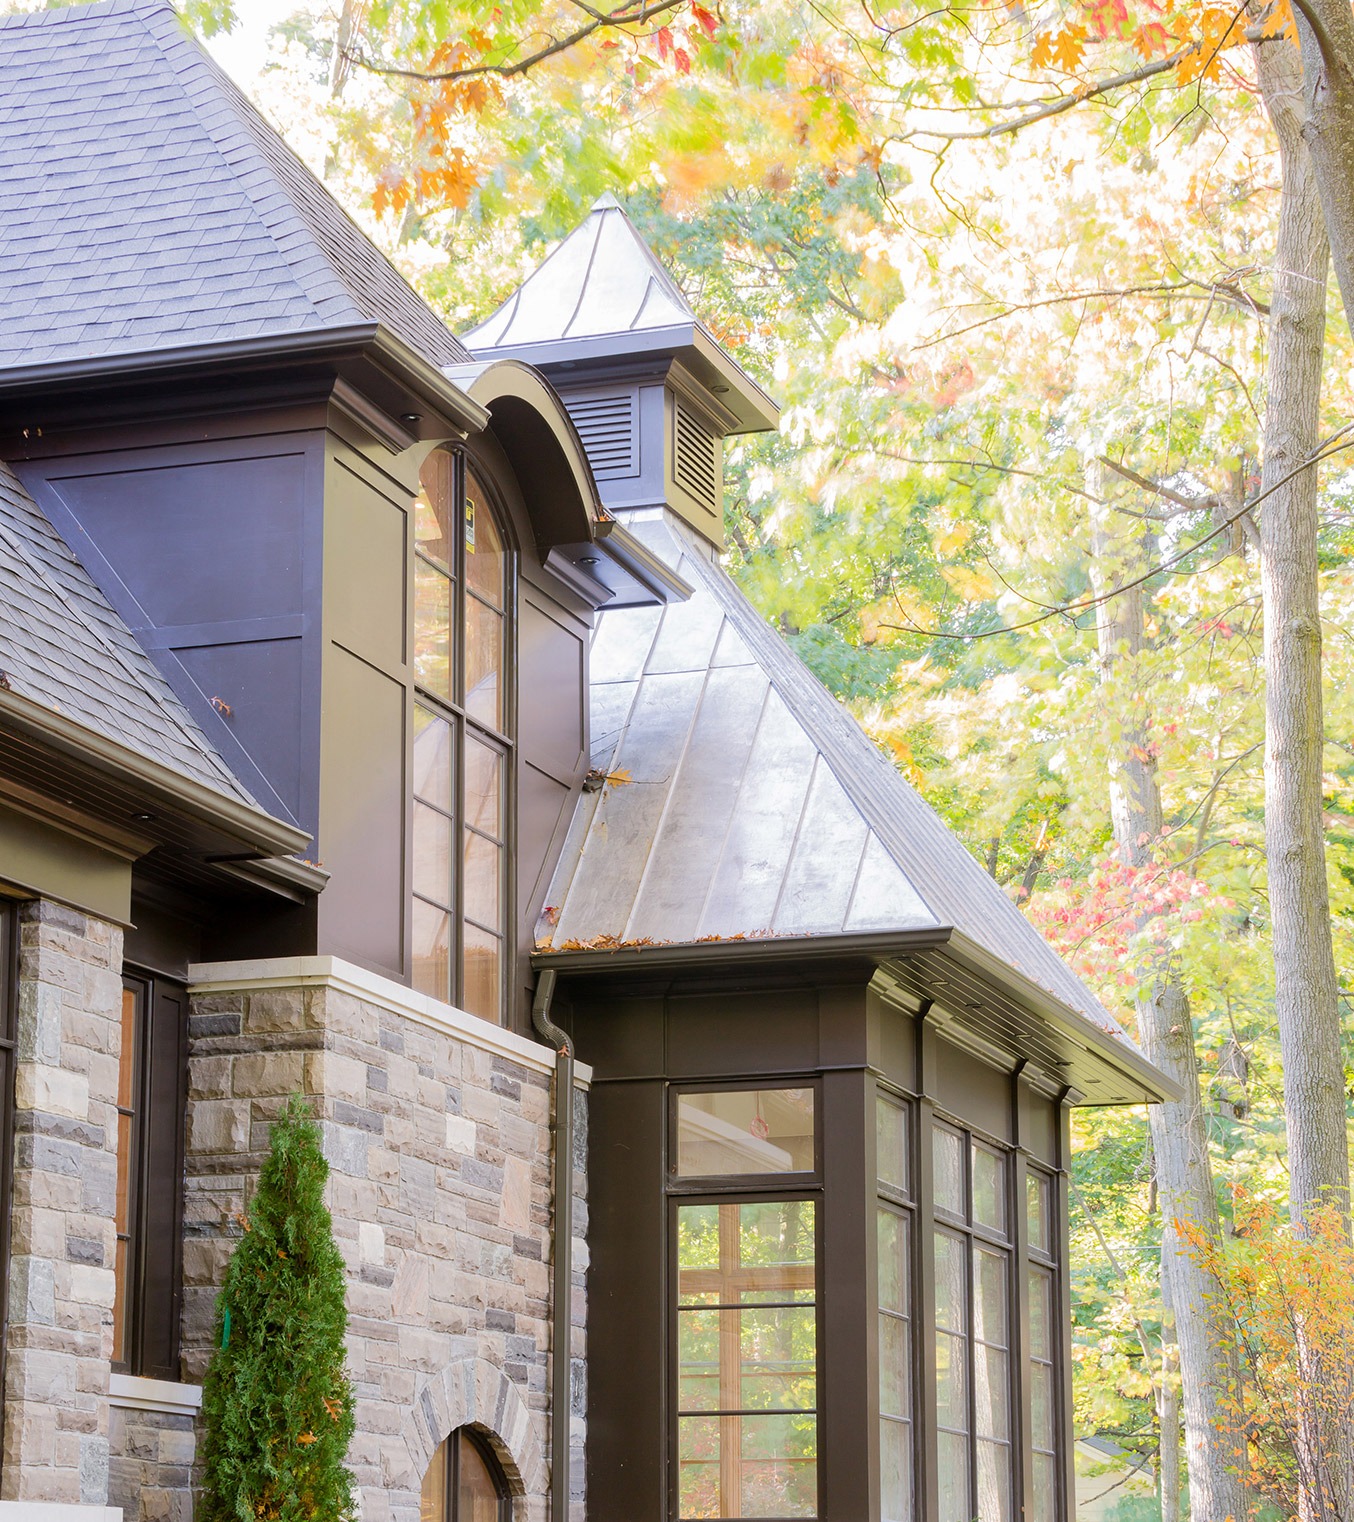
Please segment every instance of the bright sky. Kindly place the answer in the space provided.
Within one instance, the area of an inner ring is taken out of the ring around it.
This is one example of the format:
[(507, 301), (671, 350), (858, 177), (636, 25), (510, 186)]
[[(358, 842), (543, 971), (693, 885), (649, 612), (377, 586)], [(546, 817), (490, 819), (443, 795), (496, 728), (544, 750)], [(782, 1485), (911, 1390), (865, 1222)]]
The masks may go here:
[(268, 59), (268, 32), (270, 27), (287, 18), (297, 7), (288, 0), (234, 0), (239, 23), (232, 32), (214, 37), (207, 44), (208, 50), (246, 92), (254, 94), (256, 80)]

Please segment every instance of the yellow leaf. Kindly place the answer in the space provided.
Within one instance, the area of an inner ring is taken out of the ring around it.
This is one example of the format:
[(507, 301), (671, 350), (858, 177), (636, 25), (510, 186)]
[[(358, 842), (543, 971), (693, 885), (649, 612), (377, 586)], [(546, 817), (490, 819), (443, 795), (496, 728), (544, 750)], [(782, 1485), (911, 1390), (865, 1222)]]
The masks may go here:
[(937, 556), (944, 558), (950, 558), (968, 542), (973, 533), (973, 527), (971, 523), (960, 521), (934, 537), (933, 543)]
[(1036, 41), (1031, 58), (1033, 68), (1042, 69), (1047, 68), (1051, 65), (1053, 57), (1052, 34), (1044, 32)]
[(986, 601), (994, 594), (995, 584), (989, 573), (978, 568), (966, 566), (941, 566), (940, 573), (950, 587), (967, 603)]

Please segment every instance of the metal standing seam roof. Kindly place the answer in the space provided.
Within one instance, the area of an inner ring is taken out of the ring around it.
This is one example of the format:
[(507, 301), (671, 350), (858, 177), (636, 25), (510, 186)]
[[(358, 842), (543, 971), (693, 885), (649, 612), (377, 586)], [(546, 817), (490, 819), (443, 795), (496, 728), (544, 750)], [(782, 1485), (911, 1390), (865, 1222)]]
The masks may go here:
[(537, 950), (644, 941), (688, 943), (707, 938), (825, 936), (949, 927), (1129, 1047), (1125, 1033), (939, 818), (769, 626), (700, 542), (672, 517), (628, 515), (628, 526), (696, 589), (689, 601), (662, 608), (620, 609), (600, 614), (591, 646), (592, 766), (629, 777), (581, 797), (538, 931)]
[(463, 362), (468, 352), (191, 37), (166, 0), (107, 0), (101, 3), (0, 19), (0, 369), (127, 355), (379, 322), (435, 365)]
[(609, 335), (631, 334), (700, 324), (682, 291), (645, 243), (615, 198), (605, 194), (594, 203), (591, 213), (484, 322), (464, 333), (465, 340), (475, 351)]
[(234, 776), (131, 633), (9, 469), (0, 462), (0, 668), (10, 689), (237, 801), (259, 807)]

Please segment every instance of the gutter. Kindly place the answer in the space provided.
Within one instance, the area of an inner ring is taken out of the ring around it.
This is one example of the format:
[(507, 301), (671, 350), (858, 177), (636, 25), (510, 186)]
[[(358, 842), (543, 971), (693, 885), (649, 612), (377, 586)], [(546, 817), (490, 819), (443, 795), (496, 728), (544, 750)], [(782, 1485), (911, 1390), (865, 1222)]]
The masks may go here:
[(557, 1052), (554, 1099), (552, 1339), (551, 1384), (551, 1516), (554, 1522), (568, 1522), (570, 1503), (570, 1477), (573, 1237), (574, 1065), (572, 1043), (567, 1033), (549, 1018), (558, 975), (552, 967), (539, 971), (532, 1005), (532, 1029)]
[(191, 819), (208, 824), (267, 856), (289, 856), (304, 849), (311, 839), (308, 832), (272, 816), (255, 805), (234, 798), (146, 756), (20, 694), (0, 688), (0, 723), (13, 731), (34, 738), (58, 752), (95, 765), (102, 772)]
[(434, 401), (457, 426), (476, 434), (487, 428), (490, 415), (413, 348), (377, 322), (364, 322), (330, 328), (294, 330), (246, 339), (99, 356), (5, 369), (0, 375), (0, 399), (16, 395), (33, 400), (43, 391), (80, 389), (129, 376), (141, 380), (166, 379), (208, 367), (217, 372), (223, 369), (256, 369), (271, 361), (336, 363), (346, 358), (372, 357), (388, 367), (400, 381)]

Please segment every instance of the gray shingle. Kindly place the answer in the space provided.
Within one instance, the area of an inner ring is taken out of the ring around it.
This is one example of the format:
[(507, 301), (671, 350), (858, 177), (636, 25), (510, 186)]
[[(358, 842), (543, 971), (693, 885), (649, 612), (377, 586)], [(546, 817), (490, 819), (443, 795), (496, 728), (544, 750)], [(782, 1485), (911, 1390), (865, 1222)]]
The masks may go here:
[(107, 0), (101, 3), (0, 20), (0, 370), (47, 361), (79, 360), (378, 321), (437, 366), (466, 360), (464, 348), (182, 27), (166, 0)]

